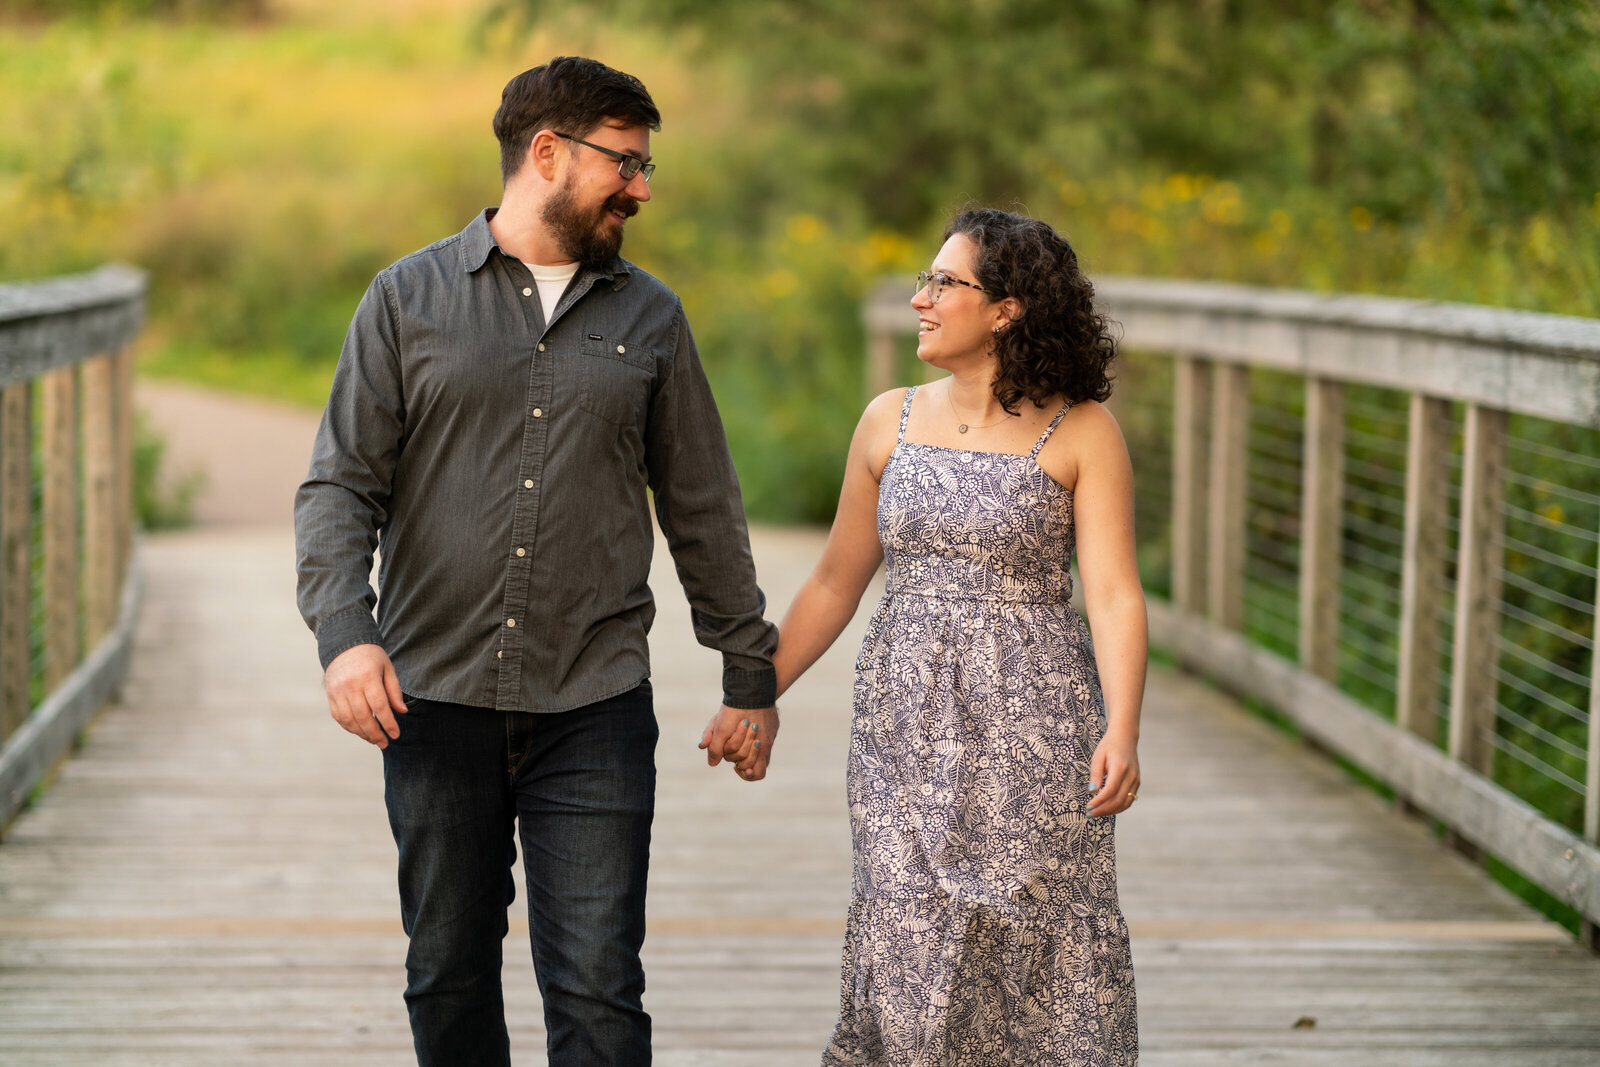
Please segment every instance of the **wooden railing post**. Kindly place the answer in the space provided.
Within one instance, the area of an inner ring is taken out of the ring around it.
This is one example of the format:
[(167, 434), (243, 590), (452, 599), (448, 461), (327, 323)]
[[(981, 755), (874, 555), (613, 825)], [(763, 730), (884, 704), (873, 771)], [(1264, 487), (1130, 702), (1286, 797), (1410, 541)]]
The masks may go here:
[(1206, 568), (1207, 447), (1203, 428), (1210, 409), (1209, 364), (1200, 359), (1182, 355), (1174, 358), (1174, 419), (1172, 477), (1172, 602), (1178, 610), (1200, 615), (1205, 609), (1204, 582)]
[(115, 370), (113, 353), (107, 353), (84, 361), (81, 373), (83, 425), (83, 490), (84, 626), (86, 647), (94, 647), (112, 625), (116, 610), (115, 566), (116, 540), (115, 508), (116, 440), (114, 392)]
[(1410, 403), (1402, 558), (1402, 589), (1396, 698), (1396, 723), (1403, 729), (1435, 744), (1439, 742), (1437, 725), (1438, 675), (1442, 649), (1441, 613), (1448, 506), (1449, 403), (1444, 400), (1413, 393)]
[(69, 365), (42, 376), (42, 535), (44, 627), (44, 684), (47, 691), (54, 689), (76, 665), (80, 654), (80, 585), (78, 507), (79, 486), (77, 368)]
[(1302, 470), (1301, 529), (1299, 587), (1299, 663), (1310, 673), (1331, 681), (1336, 680), (1338, 661), (1340, 553), (1344, 459), (1343, 386), (1337, 381), (1312, 377), (1306, 383), (1304, 456)]
[(125, 346), (117, 351), (115, 358), (115, 381), (113, 392), (116, 414), (115, 444), (116, 476), (114, 519), (116, 525), (113, 587), (120, 593), (127, 578), (131, 559), (135, 508), (134, 491), (134, 428), (135, 412), (133, 390), (134, 351), (132, 346)]
[(1243, 578), (1245, 554), (1245, 505), (1249, 388), (1249, 367), (1236, 363), (1216, 363), (1214, 369), (1209, 484), (1208, 534), (1207, 615), (1212, 621), (1229, 630), (1240, 630), (1243, 622)]
[(1458, 761), (1486, 776), (1492, 773), (1497, 681), (1499, 614), (1504, 547), (1505, 464), (1507, 413), (1473, 403), (1467, 406), (1463, 448), (1463, 476), (1448, 753)]
[(31, 570), (31, 386), (25, 380), (0, 389), (0, 746), (12, 735), (28, 714), (30, 669), (29, 630)]

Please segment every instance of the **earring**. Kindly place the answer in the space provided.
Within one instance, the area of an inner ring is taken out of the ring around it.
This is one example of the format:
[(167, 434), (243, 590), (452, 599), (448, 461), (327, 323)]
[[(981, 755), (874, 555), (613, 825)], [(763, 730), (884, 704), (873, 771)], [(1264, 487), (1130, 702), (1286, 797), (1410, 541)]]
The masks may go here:
[(1001, 327), (997, 325), (993, 329), (993, 334), (998, 337), (1001, 332)]

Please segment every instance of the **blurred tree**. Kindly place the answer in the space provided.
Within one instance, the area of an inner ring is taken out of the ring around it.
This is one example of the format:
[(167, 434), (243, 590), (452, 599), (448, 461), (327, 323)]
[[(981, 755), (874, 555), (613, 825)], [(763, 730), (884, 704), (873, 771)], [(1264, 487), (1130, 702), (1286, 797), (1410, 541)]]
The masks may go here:
[(1585, 207), (1600, 185), (1600, 5), (1544, 0), (1247, 0), (925, 0), (911, 7), (872, 0), (583, 0), (499, 0), (497, 16), (526, 22), (573, 11), (683, 31), (707, 51), (739, 57), (767, 115), (787, 136), (761, 163), (802, 188), (802, 175), (853, 196), (875, 222), (911, 233), (967, 197), (997, 204), (1025, 201), (1052, 167), (1080, 177), (1145, 168), (1316, 184), (1390, 219), (1425, 210), (1473, 210), (1510, 219)]

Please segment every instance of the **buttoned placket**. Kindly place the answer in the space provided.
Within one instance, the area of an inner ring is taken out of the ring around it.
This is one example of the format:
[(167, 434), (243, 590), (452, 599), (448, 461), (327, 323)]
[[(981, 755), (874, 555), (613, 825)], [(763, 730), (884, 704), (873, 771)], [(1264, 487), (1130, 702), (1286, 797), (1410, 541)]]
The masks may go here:
[[(530, 601), (534, 547), (540, 518), (545, 461), (553, 407), (554, 361), (546, 357), (549, 334), (557, 322), (596, 282), (600, 276), (580, 270), (578, 285), (569, 286), (558, 302), (549, 322), (544, 321), (542, 303), (525, 265), (501, 253), (500, 265), (509, 273), (510, 290), (521, 305), (531, 355), (524, 409), (524, 428), (517, 469), (518, 488), (515, 497), (507, 558), (496, 666), (495, 708), (509, 712), (525, 707), (522, 678), (526, 650), (534, 636), (527, 624), (526, 612)], [(527, 275), (528, 281), (518, 280), (519, 273)]]

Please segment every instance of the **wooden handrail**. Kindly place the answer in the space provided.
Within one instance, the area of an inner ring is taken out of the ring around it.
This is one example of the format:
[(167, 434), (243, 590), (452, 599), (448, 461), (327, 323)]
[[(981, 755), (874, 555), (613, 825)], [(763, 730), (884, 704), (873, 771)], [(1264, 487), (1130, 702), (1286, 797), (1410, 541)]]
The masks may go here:
[(124, 677), (139, 584), (132, 579), (132, 343), (142, 322), (146, 281), (142, 271), (115, 265), (78, 275), (0, 286), (0, 826), (4, 825)]
[[(1531, 416), (1577, 427), (1600, 428), (1600, 321), (1495, 308), (1370, 296), (1274, 290), (1220, 283), (1110, 277), (1095, 280), (1099, 307), (1122, 326), (1123, 347), (1172, 359), (1171, 600), (1151, 602), (1152, 638), (1185, 665), (1289, 715), (1306, 735), (1389, 784), (1405, 800), (1441, 821), (1463, 846), (1497, 856), (1584, 917), (1584, 939), (1596, 945), (1600, 913), (1600, 639), (1591, 639), (1583, 831), (1575, 833), (1494, 782), (1492, 773), (1505, 549), (1508, 417)], [(1410, 395), (1403, 540), (1394, 569), (1401, 576), (1395, 723), (1380, 717), (1336, 685), (1345, 445), (1344, 390), (1351, 385), (1375, 386)], [(1253, 642), (1242, 633), (1249, 373), (1258, 369), (1298, 375), (1304, 382), (1297, 586), (1288, 590), (1298, 612), (1298, 654), (1292, 661)], [(893, 278), (876, 285), (862, 309), (868, 336), (867, 387), (872, 395), (895, 382), (896, 337), (915, 332), (911, 279)], [(1454, 570), (1455, 600), (1447, 739), (1442, 748), (1430, 718), (1445, 638), (1442, 610), (1450, 580), (1445, 563), (1452, 405), (1462, 406), (1460, 545)], [(1585, 557), (1580, 566), (1600, 569), (1600, 559)]]

